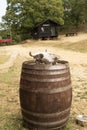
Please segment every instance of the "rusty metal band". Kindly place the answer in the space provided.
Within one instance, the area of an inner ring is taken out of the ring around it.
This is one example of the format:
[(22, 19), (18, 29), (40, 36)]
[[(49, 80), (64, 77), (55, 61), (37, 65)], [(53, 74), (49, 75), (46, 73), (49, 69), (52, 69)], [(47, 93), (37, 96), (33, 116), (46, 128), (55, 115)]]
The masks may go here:
[[(71, 85), (72, 84), (69, 85), (64, 87), (49, 89), (51, 88), (45, 88), (45, 86), (43, 90), (43, 88), (35, 89), (28, 89), (27, 91), (29, 92), (38, 93), (38, 92), (47, 94), (47, 93), (51, 94), (64, 92), (72, 88)], [(21, 89), (26, 90), (25, 85), (24, 88), (21, 84)]]
[(45, 118), (49, 117), (53, 117), (54, 115), (54, 117), (58, 116), (62, 114), (64, 114), (70, 111), (70, 107), (68, 108), (63, 111), (49, 114), (37, 113), (32, 112), (24, 109), (25, 108), (21, 108), (22, 111), (26, 113), (31, 115), (32, 116)]
[[(60, 70), (64, 69), (69, 68), (69, 63), (66, 61), (62, 61), (64, 62), (60, 61), (59, 64), (55, 65), (49, 64), (48, 65), (44, 64), (37, 64), (34, 62), (25, 61), (22, 66), (22, 68), (26, 69), (39, 70)], [(63, 63), (63, 64), (62, 65), (62, 63)]]
[(33, 82), (54, 82), (63, 81), (71, 78), (70, 77), (70, 76), (58, 78), (46, 79), (37, 79), (37, 76), (36, 78), (26, 77), (25, 78), (22, 74), (21, 79), (22, 79)]
[(47, 71), (49, 72), (45, 71), (41, 71), (29, 70), (23, 69), (22, 72), (26, 74), (31, 74), (35, 75), (33, 74), (38, 75), (53, 75), (60, 74), (64, 74), (70, 71), (68, 70), (70, 69), (66, 69), (58, 71)]
[(38, 122), (31, 120), (24, 116), (23, 117), (26, 121), (35, 125), (39, 125), (44, 127), (49, 126), (51, 127), (52, 126), (58, 125), (62, 123), (67, 121), (69, 117), (68, 115), (66, 118), (65, 118), (59, 121), (51, 122)]
[(37, 128), (34, 130), (57, 130), (62, 128), (67, 125), (65, 124), (68, 122), (64, 122), (66, 123), (62, 123), (64, 124), (58, 127), (52, 128)]

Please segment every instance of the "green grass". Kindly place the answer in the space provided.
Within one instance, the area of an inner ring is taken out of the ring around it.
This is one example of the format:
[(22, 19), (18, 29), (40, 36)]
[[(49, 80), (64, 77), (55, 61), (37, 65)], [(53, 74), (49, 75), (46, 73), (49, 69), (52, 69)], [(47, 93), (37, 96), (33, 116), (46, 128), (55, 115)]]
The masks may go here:
[[(14, 113), (16, 114), (6, 115), (3, 117), (1, 118), (0, 116), (0, 121), (2, 124), (1, 126), (0, 124), (0, 130), (28, 130), (26, 129), (22, 126), (22, 118), (19, 113)], [(4, 126), (3, 123), (3, 121), (4, 122)]]

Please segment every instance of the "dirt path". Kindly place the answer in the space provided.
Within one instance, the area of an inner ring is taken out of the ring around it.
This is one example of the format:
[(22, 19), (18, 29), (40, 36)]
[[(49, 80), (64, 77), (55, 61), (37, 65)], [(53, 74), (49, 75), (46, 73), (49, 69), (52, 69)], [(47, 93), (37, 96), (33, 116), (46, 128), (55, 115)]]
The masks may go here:
[(15, 61), (18, 54), (17, 52), (13, 52), (12, 56), (11, 54), (9, 60), (6, 62), (2, 64), (0, 64), (0, 71), (2, 72), (6, 70), (7, 69), (8, 71), (8, 67), (9, 69), (12, 65), (13, 67), (14, 61)]
[[(87, 59), (86, 61), (87, 57), (87, 54), (78, 52), (75, 52), (67, 50), (68, 51), (65, 50), (53, 47), (48, 48), (46, 47), (40, 47), (34, 46), (34, 48), (30, 47), (26, 47), (28, 48), (24, 47), (20, 46), (22, 45), (19, 45), (15, 46), (10, 46), (10, 49), (8, 46), (7, 48), (6, 52), (7, 50), (10, 54), (10, 58), (8, 62), (7, 60), (7, 63), (3, 63), (6, 64), (9, 68), (9, 64), (15, 60), (17, 56), (18, 55), (22, 56), (20, 57), (24, 56), (28, 58), (29, 57), (29, 53), (30, 51), (37, 52), (37, 50), (40, 51), (45, 51), (46, 48), (48, 51), (49, 52), (60, 55), (61, 58), (69, 61), (74, 64), (79, 64), (77, 65), (81, 64), (85, 64), (83, 65), (87, 64)], [(1, 49), (4, 51), (4, 54), (7, 54), (4, 49), (5, 48), (0, 48)], [(2, 69), (5, 67), (1, 64), (0, 67)]]
[[(56, 53), (65, 59), (68, 60), (74, 64), (78, 64), (76, 65), (83, 64), (87, 64), (86, 59), (87, 59), (87, 55), (86, 54), (78, 53), (70, 51), (66, 51), (61, 49), (55, 48), (53, 48), (49, 47), (51, 48), (41, 47), (34, 46), (34, 48), (30, 47), (26, 48), (21, 46), (22, 45), (16, 45), (14, 46), (10, 46), (10, 47), (8, 46), (4, 47), (0, 47), (0, 51), (1, 55), (2, 53), (6, 54), (10, 54), (10, 59), (5, 63), (0, 65), (0, 70), (6, 69), (12, 66), (17, 56), (18, 55), (28, 57), (29, 55), (29, 51), (31, 51), (31, 50), (35, 52), (38, 50), (41, 51), (39, 50), (44, 51), (46, 49), (51, 52), (55, 54)], [(57, 42), (73, 42), (73, 43), (78, 41), (85, 40), (87, 39), (87, 34), (79, 34), (76, 36), (67, 37), (60, 35), (59, 37), (59, 41)]]

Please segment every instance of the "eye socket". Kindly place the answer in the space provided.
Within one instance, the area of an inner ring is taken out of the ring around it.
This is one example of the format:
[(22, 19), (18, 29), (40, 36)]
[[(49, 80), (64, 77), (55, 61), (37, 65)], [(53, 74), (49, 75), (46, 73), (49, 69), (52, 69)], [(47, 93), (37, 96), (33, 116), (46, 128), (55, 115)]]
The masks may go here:
[(43, 58), (43, 54), (39, 54), (40, 58)]

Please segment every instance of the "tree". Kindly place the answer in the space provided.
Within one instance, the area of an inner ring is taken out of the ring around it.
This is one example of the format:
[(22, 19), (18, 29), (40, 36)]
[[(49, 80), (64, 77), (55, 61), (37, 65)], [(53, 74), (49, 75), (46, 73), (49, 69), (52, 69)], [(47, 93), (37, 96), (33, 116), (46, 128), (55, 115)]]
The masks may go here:
[(3, 23), (0, 23), (0, 38), (6, 38), (4, 39), (9, 38), (11, 38), (11, 34), (10, 29), (7, 24)]
[(64, 27), (66, 31), (68, 28), (70, 28), (70, 27), (68, 27), (72, 25), (71, 12), (71, 5), (69, 0), (63, 0), (64, 14)]
[(64, 12), (64, 16), (65, 26), (68, 27), (73, 26), (77, 28), (77, 30), (80, 24), (81, 26), (81, 24), (86, 22), (87, 20), (87, 13), (86, 15), (87, 9), (87, 0), (63, 0)]
[(14, 29), (14, 32), (24, 34), (24, 33), (28, 34), (31, 29), (38, 23), (44, 20), (49, 19), (53, 20), (59, 23), (59, 24), (63, 24), (64, 20), (63, 22), (63, 11), (62, 0), (35, 0), (37, 1), (33, 0), (7, 0), (7, 10), (6, 14), (3, 18), (9, 25), (9, 27), (10, 25), (13, 31)]
[(71, 14), (72, 20), (75, 26), (78, 28), (78, 27), (82, 22), (83, 24), (86, 18), (85, 15), (86, 12), (85, 11), (85, 1), (83, 0), (71, 0), (71, 6), (72, 4), (71, 9)]

